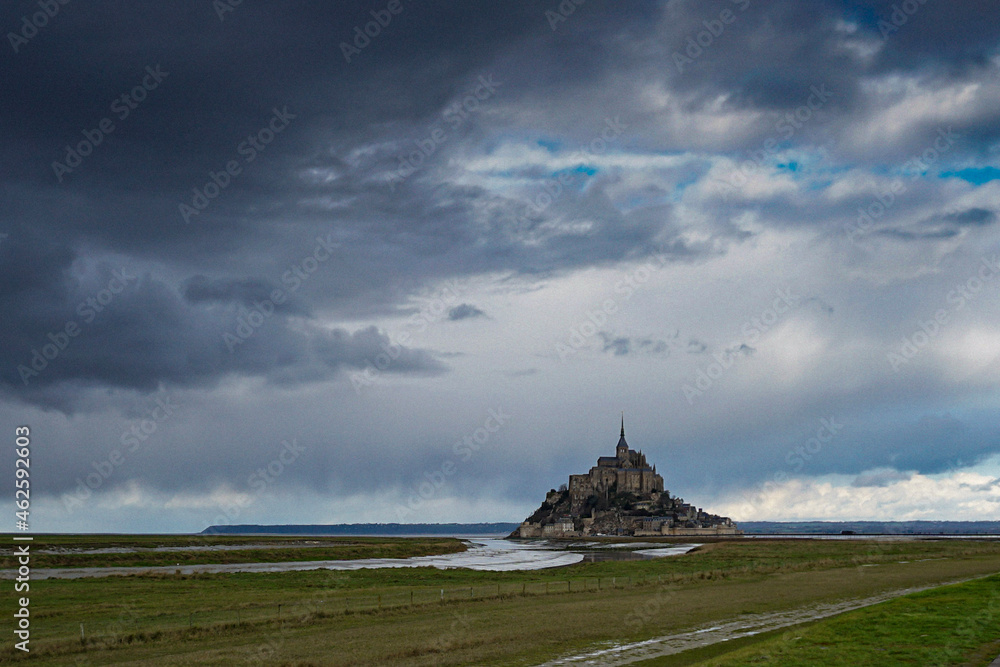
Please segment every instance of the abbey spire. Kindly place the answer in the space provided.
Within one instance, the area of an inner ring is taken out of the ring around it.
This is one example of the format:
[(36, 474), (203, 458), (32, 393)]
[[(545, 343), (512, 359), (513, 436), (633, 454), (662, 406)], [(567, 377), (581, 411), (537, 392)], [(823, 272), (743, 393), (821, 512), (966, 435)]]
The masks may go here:
[(616, 452), (619, 458), (622, 458), (627, 455), (629, 447), (625, 439), (624, 428), (624, 422), (623, 411), (622, 416), (620, 438), (616, 448)]

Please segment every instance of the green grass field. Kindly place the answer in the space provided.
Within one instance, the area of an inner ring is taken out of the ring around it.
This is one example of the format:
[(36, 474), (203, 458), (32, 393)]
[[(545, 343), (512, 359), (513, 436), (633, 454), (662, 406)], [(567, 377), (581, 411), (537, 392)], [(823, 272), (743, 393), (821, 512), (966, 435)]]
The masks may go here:
[[(466, 548), (459, 539), (446, 538), (332, 537), (309, 538), (293, 537), (279, 537), (143, 535), (139, 536), (60, 536), (38, 535), (32, 543), (32, 567), (37, 568), (95, 567), (144, 567), (222, 563), (282, 562), (374, 558), (401, 558), (459, 552)], [(237, 550), (202, 551), (197, 550), (160, 552), (153, 551), (89, 554), (75, 551), (95, 549), (151, 549), (157, 547), (204, 547), (210, 545), (247, 546)], [(17, 566), (11, 554), (9, 546), (0, 557), (0, 568), (9, 569)], [(60, 550), (60, 553), (37, 553), (43, 550)]]
[[(797, 540), (733, 540), (708, 544), (688, 555), (643, 561), (611, 561), (529, 572), (479, 572), (467, 570), (405, 569), (146, 576), (34, 581), (31, 585), (32, 662), (43, 665), (72, 664), (230, 665), (235, 664), (317, 665), (531, 665), (615, 642), (639, 641), (692, 629), (744, 614), (766, 613), (1000, 572), (1000, 542), (919, 540), (892, 542)], [(926, 648), (939, 645), (947, 664), (985, 665), (1000, 632), (997, 613), (1000, 579), (994, 577), (955, 587), (934, 590), (769, 635), (744, 639), (648, 664), (757, 664), (780, 665), (849, 664), (928, 664)], [(7, 645), (0, 654), (0, 662), (27, 658)]]
[(727, 643), (682, 655), (636, 663), (644, 667), (676, 667), (695, 664), (707, 667), (734, 667), (742, 665), (825, 665), (851, 667), (858, 665), (876, 665), (889, 667), (908, 665), (959, 665), (977, 667), (989, 665), (1000, 653), (1000, 575), (916, 593), (829, 619), (741, 642), (744, 646), (737, 647)]

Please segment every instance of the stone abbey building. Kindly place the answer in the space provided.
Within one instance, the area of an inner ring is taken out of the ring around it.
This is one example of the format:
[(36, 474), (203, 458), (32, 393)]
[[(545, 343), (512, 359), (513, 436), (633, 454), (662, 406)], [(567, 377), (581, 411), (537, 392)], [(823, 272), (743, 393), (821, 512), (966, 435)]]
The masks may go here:
[(600, 456), (596, 465), (586, 474), (570, 475), (568, 489), (572, 510), (582, 510), (588, 498), (595, 495), (606, 495), (613, 489), (645, 495), (664, 492), (663, 477), (656, 473), (655, 466), (650, 468), (643, 453), (629, 448), (624, 435), (624, 421), (622, 417), (621, 434), (616, 449), (616, 456)]
[(513, 533), (512, 537), (545, 537), (597, 535), (734, 535), (742, 533), (729, 518), (709, 514), (670, 495), (664, 488), (663, 478), (648, 463), (643, 452), (630, 449), (625, 438), (623, 418), (615, 456), (601, 456), (587, 474), (570, 474), (568, 486), (549, 492), (540, 508)]

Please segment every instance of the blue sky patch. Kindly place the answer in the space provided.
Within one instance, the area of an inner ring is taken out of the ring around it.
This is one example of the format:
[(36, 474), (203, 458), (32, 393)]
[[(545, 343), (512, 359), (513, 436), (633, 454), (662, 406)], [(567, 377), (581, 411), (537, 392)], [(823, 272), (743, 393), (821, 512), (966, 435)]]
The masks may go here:
[(943, 172), (940, 174), (941, 178), (947, 178), (956, 177), (978, 186), (994, 180), (1000, 179), (1000, 168), (990, 166), (977, 168), (969, 168), (953, 171)]

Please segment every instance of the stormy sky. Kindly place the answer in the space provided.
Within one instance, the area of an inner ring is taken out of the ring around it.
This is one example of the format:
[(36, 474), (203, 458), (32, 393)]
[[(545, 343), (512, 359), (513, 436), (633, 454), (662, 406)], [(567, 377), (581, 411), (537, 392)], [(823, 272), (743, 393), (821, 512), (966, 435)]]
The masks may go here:
[(557, 485), (614, 450), (623, 409), (630, 446), (646, 453), (676, 496), (735, 519), (995, 519), (1000, 508), (1000, 320), (1000, 27), (997, 4), (988, 0), (879, 2), (725, 0), (646, 2), (243, 2), (200, 0), (147, 3), (20, 1), (4, 3), (0, 155), (0, 418), (11, 443), (17, 425), (31, 426), (32, 528), (43, 531), (197, 531), (212, 523), (520, 521)]

